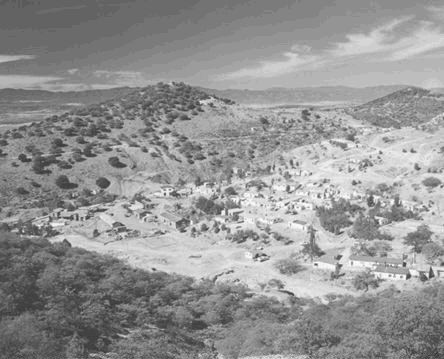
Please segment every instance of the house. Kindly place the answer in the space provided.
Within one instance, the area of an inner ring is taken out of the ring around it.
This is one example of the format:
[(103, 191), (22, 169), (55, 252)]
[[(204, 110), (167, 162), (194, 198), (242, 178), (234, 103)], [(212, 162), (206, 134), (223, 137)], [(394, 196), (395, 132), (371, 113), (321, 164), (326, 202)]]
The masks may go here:
[(229, 209), (225, 208), (221, 211), (221, 215), (223, 216), (227, 216), (231, 218), (235, 217), (239, 217), (239, 214), (240, 216), (242, 212), (243, 214), (243, 210), (239, 208), (231, 208)]
[(160, 190), (160, 196), (163, 197), (168, 197), (172, 196), (175, 192), (175, 188), (173, 186), (165, 185), (166, 186), (162, 186)]
[(156, 216), (151, 213), (147, 212), (143, 212), (145, 213), (140, 217), (139, 218), (140, 222), (146, 223), (149, 222), (155, 222), (156, 218)]
[(84, 221), (88, 219), (89, 217), (89, 211), (86, 209), (79, 209), (73, 212), (73, 216), (74, 220), (79, 221)]
[(135, 212), (139, 210), (143, 210), (145, 206), (144, 205), (144, 204), (138, 201), (135, 201), (135, 203), (130, 205), (128, 208), (130, 210), (134, 212)]
[(120, 233), (127, 231), (127, 230), (126, 226), (123, 223), (116, 221), (112, 223), (112, 228), (115, 232)]
[(258, 251), (248, 251), (245, 253), (245, 257), (248, 259), (253, 259), (251, 260), (262, 262), (270, 259), (270, 256), (262, 252)]
[(375, 216), (374, 218), (377, 223), (381, 226), (385, 225), (389, 223), (389, 220), (387, 218), (379, 216)]
[(392, 267), (388, 266), (378, 265), (374, 270), (373, 272), (376, 278), (380, 279), (397, 280), (406, 280), (410, 278), (410, 273), (409, 269), (401, 267)]
[(113, 219), (110, 215), (103, 213), (102, 212), (99, 216), (100, 220), (106, 224), (111, 227), (113, 227), (114, 221), (115, 223), (114, 217)]
[(335, 250), (336, 251), (329, 251), (325, 253), (325, 254), (318, 258), (313, 262), (313, 267), (320, 269), (332, 271), (335, 271), (338, 266), (342, 266), (339, 262), (343, 256), (340, 254)]
[(65, 211), (63, 208), (56, 208), (50, 215), (50, 216), (52, 219), (56, 219), (60, 218), (61, 213)]
[(368, 268), (372, 269), (378, 266), (393, 267), (398, 268), (405, 267), (406, 264), (404, 260), (399, 258), (380, 257), (376, 257), (356, 255), (351, 255), (349, 259), (349, 266), (352, 267), (364, 268)]
[(308, 227), (309, 227), (306, 221), (300, 220), (295, 220), (293, 221), (288, 223), (289, 228), (292, 228), (306, 232), (308, 232)]
[(169, 212), (164, 212), (160, 214), (160, 218), (162, 222), (163, 223), (175, 229), (180, 229), (185, 228), (189, 225), (189, 221), (186, 219), (173, 213)]

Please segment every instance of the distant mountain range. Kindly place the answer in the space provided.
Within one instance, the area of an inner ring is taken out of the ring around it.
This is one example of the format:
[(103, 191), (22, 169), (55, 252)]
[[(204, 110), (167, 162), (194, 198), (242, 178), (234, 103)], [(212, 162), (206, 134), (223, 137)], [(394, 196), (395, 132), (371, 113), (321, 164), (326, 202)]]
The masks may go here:
[(354, 108), (349, 113), (354, 117), (382, 127), (394, 127), (413, 126), (430, 121), (434, 117), (444, 113), (444, 93), (443, 89), (428, 90), (417, 87), (408, 87), (361, 105)]
[[(340, 86), (288, 88), (272, 88), (264, 90), (247, 90), (231, 89), (221, 90), (197, 87), (201, 91), (223, 98), (231, 99), (240, 104), (255, 106), (292, 106), (296, 105), (317, 106), (328, 106), (345, 107), (358, 106), (354, 114), (361, 117), (370, 118), (378, 117), (377, 122), (382, 123), (381, 118), (387, 115), (371, 107), (380, 103), (380, 99), (409, 87), (405, 85), (390, 85), (359, 88)], [(139, 89), (138, 88), (123, 87), (110, 89), (63, 92), (55, 92), (40, 90), (8, 89), (0, 89), (0, 123), (20, 123), (43, 119), (53, 114), (66, 112), (81, 107), (99, 103), (124, 96)], [(444, 93), (444, 89), (434, 89), (433, 94)], [(371, 115), (364, 115), (370, 111)], [(410, 102), (406, 100), (405, 106)]]
[(203, 88), (201, 89), (208, 93), (213, 93), (218, 96), (231, 99), (241, 104), (254, 105), (289, 105), (296, 104), (343, 105), (356, 105), (365, 103), (409, 86), (406, 85), (392, 85), (390, 86), (381, 86), (357, 88), (342, 86), (314, 87), (286, 88), (272, 88), (264, 90), (241, 90), (235, 89), (219, 90)]
[(0, 123), (19, 123), (37, 120), (40, 120), (53, 114), (65, 112), (81, 107), (103, 102), (118, 97), (124, 96), (135, 90), (126, 86), (121, 88), (116, 88), (100, 90), (75, 91), (67, 92), (55, 92), (40, 90), (8, 89), (0, 89)]

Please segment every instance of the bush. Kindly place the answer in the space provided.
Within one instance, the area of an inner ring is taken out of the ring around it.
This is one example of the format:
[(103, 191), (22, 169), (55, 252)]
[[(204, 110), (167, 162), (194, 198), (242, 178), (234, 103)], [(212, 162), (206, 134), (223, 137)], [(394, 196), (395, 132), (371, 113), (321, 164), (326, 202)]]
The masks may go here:
[(435, 177), (428, 177), (422, 181), (423, 185), (429, 188), (434, 188), (442, 184), (441, 180)]
[(73, 183), (71, 183), (66, 175), (60, 175), (56, 180), (55, 182), (58, 187), (62, 189), (72, 189), (77, 187), (77, 185)]
[(110, 182), (107, 178), (103, 177), (101, 177), (96, 180), (96, 185), (101, 188), (104, 189), (108, 188), (111, 183)]
[(278, 269), (281, 274), (290, 275), (295, 274), (303, 270), (303, 268), (295, 258), (289, 258), (285, 259), (282, 259), (277, 261), (274, 265), (276, 269)]
[(127, 165), (121, 162), (117, 156), (113, 156), (108, 159), (109, 164), (113, 167), (118, 168), (123, 168), (127, 166)]
[(29, 194), (29, 190), (28, 192), (25, 188), (21, 187), (18, 187), (16, 190), (17, 194), (21, 195), (25, 195)]
[(367, 272), (363, 272), (358, 274), (353, 278), (353, 285), (355, 289), (368, 291), (369, 288), (376, 288), (379, 286), (379, 282), (377, 278), (375, 278), (373, 274)]

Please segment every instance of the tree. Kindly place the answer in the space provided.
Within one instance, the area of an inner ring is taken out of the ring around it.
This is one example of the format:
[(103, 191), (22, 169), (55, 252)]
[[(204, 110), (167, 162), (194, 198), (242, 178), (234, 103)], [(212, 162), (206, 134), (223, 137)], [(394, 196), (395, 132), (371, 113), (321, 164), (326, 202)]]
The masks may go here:
[(442, 184), (441, 180), (435, 177), (427, 177), (422, 181), (423, 185), (429, 188), (434, 188)]
[(108, 163), (113, 167), (118, 168), (123, 168), (127, 166), (127, 165), (121, 162), (117, 156), (113, 156), (108, 159)]
[(426, 244), (431, 242), (431, 238), (433, 233), (427, 225), (423, 224), (419, 226), (418, 226), (415, 232), (411, 232), (407, 234), (407, 235), (404, 239), (404, 244), (408, 245), (413, 247), (413, 250), (417, 253), (421, 253), (423, 248)]
[(77, 187), (77, 185), (73, 183), (71, 183), (66, 175), (60, 175), (56, 180), (55, 182), (58, 187), (62, 189), (71, 189)]
[(367, 198), (367, 203), (368, 207), (372, 207), (375, 206), (375, 203), (373, 194), (370, 194)]
[(106, 189), (111, 183), (108, 179), (104, 177), (101, 177), (96, 180), (96, 185), (101, 188), (104, 189)]
[(229, 196), (233, 196), (237, 195), (237, 194), (236, 190), (233, 187), (229, 186), (231, 187), (227, 187), (224, 191), (225, 195)]
[(368, 272), (364, 272), (357, 274), (353, 279), (353, 285), (355, 289), (360, 290), (368, 291), (369, 288), (376, 288), (379, 286), (379, 282), (377, 278), (374, 277), (374, 275)]
[(429, 263), (433, 263), (444, 255), (444, 248), (443, 246), (439, 244), (434, 242), (429, 242), (431, 243), (426, 243), (422, 248), (422, 252)]
[(290, 275), (295, 274), (303, 270), (304, 269), (297, 260), (298, 259), (292, 258), (285, 258), (287, 259), (282, 259), (277, 261), (274, 265), (276, 269), (278, 269), (281, 274)]
[(376, 221), (372, 218), (361, 215), (357, 217), (353, 224), (352, 231), (352, 237), (356, 238), (368, 240), (373, 240), (379, 237), (380, 233)]
[(37, 174), (42, 174), (45, 170), (46, 162), (44, 158), (41, 156), (39, 155), (34, 157), (32, 167), (33, 171)]
[(63, 139), (57, 138), (55, 138), (52, 142), (52, 146), (57, 147), (63, 147), (64, 145), (64, 144), (62, 140)]
[(29, 162), (29, 160), (26, 155), (26, 154), (21, 153), (20, 155), (19, 153), (18, 160), (20, 160), (22, 162)]
[(315, 229), (311, 226), (310, 225), (309, 231), (310, 237), (308, 242), (303, 244), (302, 253), (309, 256), (312, 261), (314, 257), (318, 257), (320, 256), (324, 253), (317, 244), (316, 241)]
[(87, 359), (88, 357), (87, 351), (85, 349), (84, 344), (80, 337), (79, 337), (76, 332), (72, 337), (67, 346), (66, 351), (66, 359)]

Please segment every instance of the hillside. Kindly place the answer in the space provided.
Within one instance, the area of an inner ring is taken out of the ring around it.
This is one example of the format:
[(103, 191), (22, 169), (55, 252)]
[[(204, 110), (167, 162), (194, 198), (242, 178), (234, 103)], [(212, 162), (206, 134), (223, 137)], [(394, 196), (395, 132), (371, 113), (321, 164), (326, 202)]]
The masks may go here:
[(207, 89), (201, 89), (207, 92), (232, 99), (238, 103), (248, 105), (281, 105), (304, 104), (346, 104), (361, 104), (375, 99), (406, 87), (405, 85), (395, 85), (391, 86), (381, 86), (357, 88), (342, 86), (310, 87), (288, 88), (272, 88), (264, 90), (232, 89), (221, 90)]
[[(193, 180), (198, 176), (205, 178), (215, 178), (226, 173), (235, 164), (252, 164), (265, 156), (325, 138), (343, 136), (348, 130), (341, 118), (330, 113), (313, 113), (309, 111), (283, 112), (268, 110), (254, 110), (235, 105), (231, 100), (218, 98), (184, 84), (174, 84), (170, 85), (159, 83), (106, 102), (84, 108), (4, 131), (0, 140), (0, 191), (3, 204), (11, 205), (31, 202), (33, 207), (52, 201), (57, 193), (68, 193), (84, 189), (97, 190), (96, 179), (105, 177), (112, 182), (111, 188), (119, 188), (122, 180), (138, 173), (146, 173), (145, 179), (165, 183), (172, 183), (180, 179)], [(61, 175), (66, 176), (63, 183), (56, 186), (55, 181)]]
[(220, 353), (227, 359), (274, 354), (283, 354), (290, 359), (295, 357), (360, 359), (377, 358), (385, 359), (396, 358), (439, 359), (444, 355), (443, 325), (444, 317), (443, 284), (439, 283), (423, 284), (419, 290), (400, 293), (392, 287), (376, 295), (367, 294), (355, 298), (351, 296), (331, 296), (331, 303), (323, 304), (295, 297), (286, 305), (273, 298), (252, 294), (248, 287), (237, 284), (217, 283), (207, 280), (196, 281), (189, 277), (133, 268), (118, 260), (70, 246), (69, 242), (52, 244), (43, 239), (28, 239), (0, 233), (0, 291), (3, 304), (0, 308), (0, 359), (94, 358), (111, 359), (159, 359), (216, 358)]
[(44, 119), (46, 117), (51, 115), (102, 102), (115, 98), (123, 96), (135, 90), (134, 88), (124, 87), (116, 88), (100, 90), (73, 91), (67, 92), (56, 92), (40, 90), (6, 89), (0, 89), (0, 124), (20, 123)]
[(383, 127), (392, 127), (415, 126), (429, 121), (436, 116), (444, 112), (444, 94), (438, 92), (415, 87), (408, 87), (362, 105), (358, 106), (351, 110), (350, 114), (357, 119), (369, 122), (372, 124)]

